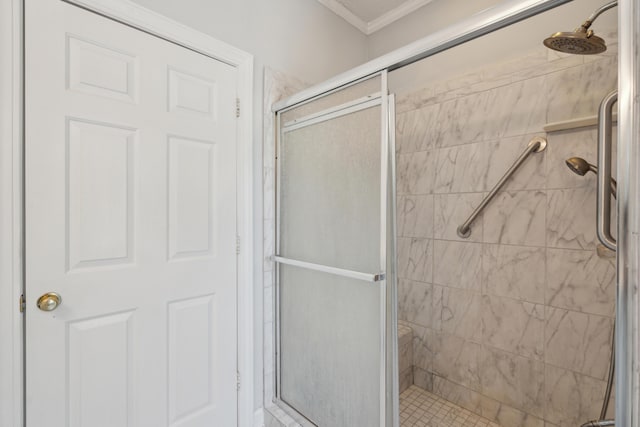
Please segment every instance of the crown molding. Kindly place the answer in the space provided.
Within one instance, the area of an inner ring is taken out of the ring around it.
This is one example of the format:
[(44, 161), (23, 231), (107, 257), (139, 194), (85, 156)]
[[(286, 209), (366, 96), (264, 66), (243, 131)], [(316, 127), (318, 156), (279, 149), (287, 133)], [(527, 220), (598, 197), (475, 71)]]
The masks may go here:
[(399, 6), (391, 10), (377, 18), (367, 23), (367, 36), (410, 14), (420, 8), (434, 1), (435, 0), (407, 0)]
[(353, 13), (337, 0), (316, 0), (320, 3), (342, 18), (363, 33), (368, 35), (368, 23), (363, 20)]
[(370, 35), (375, 32), (385, 27), (424, 6), (435, 0), (408, 0), (397, 7), (391, 10), (371, 21), (367, 22), (356, 15), (347, 8), (338, 0), (316, 0), (342, 18), (350, 24), (366, 35)]

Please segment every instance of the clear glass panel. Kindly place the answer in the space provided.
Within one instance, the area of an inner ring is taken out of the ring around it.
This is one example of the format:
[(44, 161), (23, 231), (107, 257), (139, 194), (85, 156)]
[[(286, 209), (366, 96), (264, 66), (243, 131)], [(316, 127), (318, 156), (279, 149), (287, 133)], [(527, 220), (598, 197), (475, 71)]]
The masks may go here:
[(280, 339), (281, 399), (318, 426), (345, 427), (367, 426), (371, 427), (380, 426), (381, 382), (381, 292), (385, 282), (371, 283), (285, 265), (279, 267), (281, 309), (280, 314)]
[(380, 197), (381, 189), (381, 106), (376, 106), (285, 133), (280, 145), (280, 255), (288, 258), (357, 271), (376, 273), (380, 271), (381, 211)]

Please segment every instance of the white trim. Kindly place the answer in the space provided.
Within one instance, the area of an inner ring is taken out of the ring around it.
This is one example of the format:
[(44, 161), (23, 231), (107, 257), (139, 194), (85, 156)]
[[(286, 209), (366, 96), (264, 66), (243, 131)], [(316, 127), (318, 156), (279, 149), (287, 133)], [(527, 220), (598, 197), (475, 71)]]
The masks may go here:
[(22, 226), (22, 58), (22, 0), (0, 0), (0, 91), (3, 95), (0, 99), (0, 237), (0, 308), (0, 426), (17, 426), (23, 425), (23, 338), (22, 317), (18, 303), (22, 290), (23, 231)]
[(239, 145), (238, 150), (238, 230), (240, 238), (241, 250), (239, 255), (238, 276), (238, 369), (243, 379), (238, 397), (238, 427), (252, 426), (252, 413), (255, 407), (254, 396), (254, 340), (255, 336), (254, 325), (254, 256), (253, 175), (253, 56), (249, 55), (245, 63), (238, 65), (238, 97), (242, 110), (239, 120), (237, 140)]
[(265, 421), (264, 410), (262, 407), (256, 410), (255, 410), (253, 418), (253, 426), (256, 427), (265, 427)]
[(253, 56), (245, 52), (185, 25), (141, 6), (129, 0), (61, 0), (87, 9), (175, 43), (209, 56), (236, 67), (246, 66), (248, 61), (253, 61)]
[(317, 0), (317, 1), (342, 18), (361, 32), (366, 35), (370, 35), (375, 32), (408, 15), (418, 9), (432, 2), (434, 0), (408, 0), (396, 7), (388, 11), (376, 18), (368, 22), (363, 19), (354, 13), (337, 0)]
[(356, 15), (344, 6), (343, 4), (336, 0), (319, 0), (317, 1), (330, 10), (353, 26), (360, 31), (366, 35), (368, 35), (368, 23)]
[(379, 30), (404, 17), (424, 6), (434, 1), (432, 0), (408, 0), (399, 6), (389, 11), (375, 19), (367, 23), (367, 36)]
[[(0, 97), (0, 227), (0, 236), (13, 236), (13, 239), (0, 239), (0, 304), (0, 369), (0, 383), (5, 385), (0, 396), (0, 425), (16, 427), (23, 426), (22, 371), (22, 318), (17, 308), (22, 286), (22, 215), (23, 193), (21, 182), (23, 171), (21, 152), (22, 148), (22, 49), (21, 38), (23, 14), (21, 0), (0, 0), (0, 27), (3, 31), (0, 38), (0, 81), (2, 93), (13, 93), (13, 97)], [(238, 97), (243, 108), (238, 123), (238, 194), (237, 198), (238, 216), (237, 225), (242, 247), (238, 260), (238, 370), (243, 380), (238, 395), (238, 427), (254, 426), (254, 382), (253, 355), (254, 351), (253, 268), (253, 132), (253, 56), (245, 52), (127, 0), (64, 0), (69, 3), (82, 7), (198, 52), (236, 67), (238, 74)], [(5, 378), (15, 378), (11, 390), (7, 391)], [(9, 348), (14, 349), (8, 358), (5, 351)]]

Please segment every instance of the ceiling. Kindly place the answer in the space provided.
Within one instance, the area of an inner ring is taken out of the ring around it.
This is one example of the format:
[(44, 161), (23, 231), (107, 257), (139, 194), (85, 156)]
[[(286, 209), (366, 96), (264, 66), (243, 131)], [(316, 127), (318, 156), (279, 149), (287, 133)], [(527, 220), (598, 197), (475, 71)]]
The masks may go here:
[(317, 0), (323, 5), (344, 19), (365, 34), (369, 35), (376, 31), (409, 14), (421, 7), (433, 1), (434, 0)]

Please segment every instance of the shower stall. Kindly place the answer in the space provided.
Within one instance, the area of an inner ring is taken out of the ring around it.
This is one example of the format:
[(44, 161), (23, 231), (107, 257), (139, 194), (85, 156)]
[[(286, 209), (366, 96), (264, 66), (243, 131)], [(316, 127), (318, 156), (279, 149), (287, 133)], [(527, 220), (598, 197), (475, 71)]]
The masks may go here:
[[(274, 104), (274, 145), (272, 163), (274, 222), (266, 227), (267, 277), (273, 281), (273, 320), (265, 348), (272, 349), (265, 371), (271, 424), (334, 427), (475, 425), (513, 427), (608, 426), (637, 427), (637, 261), (638, 200), (635, 179), (640, 161), (637, 54), (640, 4), (620, 0), (618, 20), (598, 18), (617, 2), (595, 8), (566, 0), (508, 1), (317, 86), (289, 96)], [(538, 38), (535, 50), (517, 51), (499, 63), (478, 59), (477, 52), (506, 40), (504, 49), (514, 49), (519, 34)], [(550, 30), (555, 10), (568, 7), (589, 18), (572, 32)], [(461, 57), (473, 64), (463, 75), (456, 74), (453, 64)], [(614, 365), (617, 371), (614, 400), (612, 393)]]

